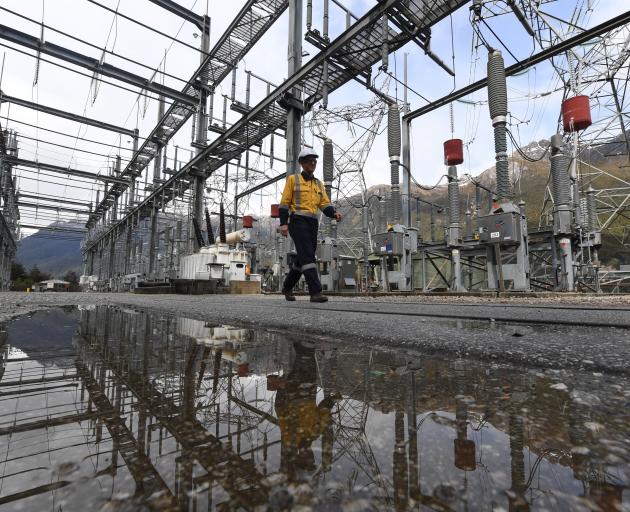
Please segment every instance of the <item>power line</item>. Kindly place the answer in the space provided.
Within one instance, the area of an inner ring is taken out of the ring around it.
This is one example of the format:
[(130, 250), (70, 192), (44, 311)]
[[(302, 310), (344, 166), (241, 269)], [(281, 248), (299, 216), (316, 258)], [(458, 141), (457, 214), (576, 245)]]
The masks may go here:
[[(8, 122), (16, 123), (56, 134), (75, 139), (108, 147), (115, 149), (129, 151), (133, 151), (133, 149), (120, 146), (116, 146), (86, 138), (65, 133), (35, 125), (4, 116), (0, 116), (0, 119), (4, 119)], [(144, 140), (144, 137), (138, 137), (139, 139)]]
[[(59, 157), (47, 155), (47, 157), (54, 161), (64, 163), (66, 168), (68, 160), (73, 160), (72, 156), (68, 157), (67, 153), (63, 153), (52, 149), (41, 148), (36, 144), (28, 142), (22, 142), (21, 151), (24, 152), (35, 155), (37, 161), (41, 151), (45, 151), (44, 150), (53, 155), (59, 155)], [(99, 171), (104, 171), (109, 170), (109, 166), (102, 164), (98, 164), (82, 163), (82, 167), (87, 167)], [(83, 159), (93, 162), (101, 162), (101, 160), (85, 158)], [(34, 147), (35, 151), (32, 150)]]
[[(37, 174), (40, 176), (55, 177), (58, 175), (53, 175), (46, 173), (42, 171), (36, 171), (17, 166), (16, 165), (15, 169), (23, 173), (33, 174)], [(93, 188), (82, 187), (51, 181), (43, 181), (43, 183), (53, 185), (57, 185), (65, 187), (70, 187), (85, 190), (94, 191)], [(80, 180), (80, 178), (73, 178), (73, 182), (85, 183), (86, 184), (91, 184), (92, 182)]]
[[(155, 69), (143, 63), (122, 55), (79, 38), (68, 33), (45, 24), (37, 21), (31, 18), (4, 7), (0, 7), (0, 10), (3, 10), (23, 19), (57, 33), (98, 50), (112, 55), (119, 58), (152, 71), (156, 71), (159, 73), (184, 83), (187, 83), (188, 81), (173, 75), (169, 74), (164, 71), (155, 70)], [(119, 15), (125, 17), (123, 14), (117, 13)], [(105, 9), (109, 10), (114, 11), (108, 8)]]
[(87, 1), (121, 17), (144, 28), (156, 33), (173, 41), (205, 55), (208, 54), (204, 52), (199, 48), (193, 46), (165, 33), (147, 25), (139, 21), (112, 9), (93, 0), (87, 0)]
[[(111, 158), (117, 156), (112, 154), (108, 155), (78, 148), (74, 148), (64, 145), (45, 140), (38, 138), (31, 137), (18, 133), (17, 135), (18, 137), (30, 140), (63, 148), (72, 150), (103, 157), (107, 158)], [(125, 162), (131, 161), (128, 159), (120, 159)]]
[(55, 62), (51, 61), (40, 56), (33, 55), (24, 50), (19, 49), (1, 42), (0, 46), (4, 47), (27, 56), (31, 57), (74, 73), (112, 86), (131, 93), (134, 94), (151, 99), (155, 99), (154, 97), (147, 93), (140, 91), (140, 92), (112, 82), (107, 81), (103, 78), (94, 76)]
[(86, 207), (89, 202), (81, 201), (77, 201), (78, 198), (69, 198), (61, 196), (42, 194), (36, 193), (32, 195), (28, 192), (19, 191), (19, 199), (24, 198), (34, 199), (42, 201), (57, 202), (63, 202), (63, 203)]

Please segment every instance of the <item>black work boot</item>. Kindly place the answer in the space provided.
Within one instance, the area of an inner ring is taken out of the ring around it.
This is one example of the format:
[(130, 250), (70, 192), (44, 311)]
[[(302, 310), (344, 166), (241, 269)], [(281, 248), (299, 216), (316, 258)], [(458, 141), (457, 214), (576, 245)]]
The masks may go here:
[(296, 298), (292, 291), (293, 290), (282, 290), (283, 295), (284, 294), (286, 301), (296, 301)]
[(317, 293), (310, 296), (310, 302), (321, 303), (327, 302), (328, 301), (328, 297), (321, 294), (321, 293)]

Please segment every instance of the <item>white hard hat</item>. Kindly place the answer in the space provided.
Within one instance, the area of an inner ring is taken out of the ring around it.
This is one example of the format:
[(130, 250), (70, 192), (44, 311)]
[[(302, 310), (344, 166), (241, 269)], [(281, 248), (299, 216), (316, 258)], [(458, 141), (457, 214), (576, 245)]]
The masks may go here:
[(313, 157), (319, 158), (319, 156), (313, 149), (307, 148), (303, 148), (300, 152), (298, 156), (298, 161), (303, 160), (301, 159), (311, 156), (315, 156)]

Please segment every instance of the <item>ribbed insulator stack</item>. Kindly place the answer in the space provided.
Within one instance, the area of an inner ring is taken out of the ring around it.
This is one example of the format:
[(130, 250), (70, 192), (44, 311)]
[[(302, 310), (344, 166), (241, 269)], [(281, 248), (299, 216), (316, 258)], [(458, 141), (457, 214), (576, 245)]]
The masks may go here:
[(488, 94), (490, 115), (493, 120), (498, 117), (507, 117), (507, 92), (504, 61), (501, 52), (497, 50), (493, 50), (489, 54), (487, 66), (488, 78)]
[(401, 206), (400, 201), (399, 178), (399, 171), (401, 147), (401, 125), (399, 108), (397, 104), (393, 103), (389, 106), (388, 117), (388, 147), (391, 169), (391, 195), (392, 209), (391, 207), (392, 221), (397, 224), (400, 219), (400, 214)]
[[(332, 183), (334, 171), (334, 161), (333, 144), (331, 139), (325, 138), (323, 146), (323, 172), (324, 184), (327, 195), (332, 200), (331, 194), (332, 188)], [(326, 235), (336, 238), (336, 234), (330, 219), (325, 217), (324, 224), (324, 231)]]
[(470, 209), (465, 210), (465, 224), (466, 236), (467, 238), (472, 237), (472, 213)]
[(475, 207), (478, 211), (479, 210), (481, 209), (482, 201), (482, 190), (480, 186), (476, 184), (475, 189)]
[(551, 157), (552, 196), (556, 205), (568, 205), (570, 202), (570, 191), (571, 185), (569, 173), (570, 158), (562, 152), (559, 152)]
[(487, 68), (488, 74), (488, 99), (490, 115), (494, 129), (496, 168), (497, 194), (500, 200), (512, 197), (512, 189), (510, 181), (507, 148), (507, 133), (506, 129), (507, 117), (507, 91), (504, 62), (500, 51), (493, 50), (489, 52)]
[(459, 226), (460, 216), (460, 202), (459, 185), (457, 177), (457, 168), (454, 166), (450, 166), (448, 170), (448, 189), (449, 211), (449, 224), (453, 227)]
[(220, 243), (226, 244), (226, 229), (225, 218), (224, 205), (222, 201), (220, 204), (219, 217), (220, 215), (219, 230)]
[(215, 243), (215, 239), (211, 222), (210, 214), (207, 208), (205, 208), (205, 215), (207, 234), (208, 245), (214, 245)]
[(588, 202), (587, 197), (580, 197), (579, 202), (580, 225), (585, 227), (587, 230), (589, 227), (589, 219)]
[(595, 191), (591, 186), (587, 191), (587, 200), (588, 222), (588, 226), (590, 231), (599, 231), (600, 228), (599, 223), (597, 216), (597, 209), (596, 202)]
[(386, 231), (387, 223), (386, 217), (387, 213), (387, 201), (385, 197), (381, 197), (379, 201), (378, 208), (378, 229), (382, 232)]
[(331, 197), (331, 190), (334, 171), (334, 160), (333, 143), (331, 139), (327, 138), (324, 142), (323, 147), (323, 175), (325, 188), (330, 199)]

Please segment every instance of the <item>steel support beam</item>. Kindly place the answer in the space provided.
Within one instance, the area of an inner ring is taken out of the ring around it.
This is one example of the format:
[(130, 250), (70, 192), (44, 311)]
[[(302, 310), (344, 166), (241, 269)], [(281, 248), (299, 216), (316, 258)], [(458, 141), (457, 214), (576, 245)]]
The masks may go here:
[(55, 116), (71, 120), (80, 123), (111, 131), (133, 137), (135, 132), (132, 130), (89, 118), (47, 106), (6, 95), (0, 91), (0, 104), (7, 102), (13, 104)]
[[(199, 104), (197, 112), (197, 122), (195, 138), (197, 145), (196, 154), (200, 154), (203, 147), (207, 144), (208, 122), (207, 110), (208, 96), (207, 90), (210, 85), (208, 76), (200, 75), (201, 85), (199, 100)], [(194, 182), (193, 207), (192, 213), (193, 217), (200, 226), (203, 221), (203, 204), (205, 184), (205, 175), (202, 173), (194, 176)], [(204, 61), (203, 55), (208, 54), (210, 42), (210, 17), (205, 17), (203, 21), (201, 40), (201, 50), (202, 50), (201, 65)]]
[[(209, 76), (208, 91), (212, 90), (229, 74), (238, 61), (244, 57), (252, 46), (258, 41), (283, 13), (288, 5), (286, 0), (276, 6), (275, 10), (270, 10), (269, 15), (262, 18), (253, 9), (260, 10), (264, 5), (258, 0), (248, 0), (210, 51), (204, 50), (202, 54), (203, 60), (201, 64), (183, 89), (181, 93), (192, 94), (198, 94), (196, 87), (198, 80), (205, 76)], [(166, 145), (174, 135), (191, 117), (193, 110), (189, 106), (174, 102), (170, 106), (167, 112), (145, 140), (140, 148), (135, 147), (133, 155), (120, 176), (125, 177), (132, 174), (140, 174), (155, 155), (160, 147)], [(96, 205), (94, 219), (91, 223), (98, 219), (107, 207), (107, 200), (121, 193), (121, 187), (112, 187), (108, 193), (104, 195), (103, 201)], [(248, 27), (256, 27), (255, 33), (251, 33), (247, 29), (247, 34), (251, 38), (242, 49), (236, 50), (232, 42), (231, 36), (235, 35), (238, 39), (242, 38), (242, 31)], [(262, 26), (258, 26), (261, 19), (265, 20)], [(225, 61), (227, 55), (230, 61)]]
[(61, 227), (53, 226), (40, 226), (20, 223), (20, 227), (24, 229), (33, 229), (45, 231), (52, 231), (65, 232), (72, 233), (83, 234), (88, 231), (84, 229), (77, 229)]
[[(629, 10), (620, 15), (546, 49), (526, 59), (520, 61), (510, 66), (505, 69), (505, 75), (508, 76), (514, 75), (546, 60), (565, 52), (574, 47), (585, 43), (614, 29), (624, 25), (630, 23), (630, 10)], [(486, 87), (487, 87), (487, 77), (466, 86), (403, 116), (403, 121), (410, 121)]]
[(92, 412), (84, 412), (63, 416), (54, 417), (25, 423), (18, 423), (10, 427), (0, 428), (0, 436), (11, 435), (35, 430), (44, 429), (75, 423), (92, 420), (98, 417), (100, 413)]
[(82, 210), (71, 208), (63, 207), (52, 205), (41, 204), (28, 202), (24, 201), (18, 201), (18, 206), (21, 207), (39, 209), (51, 210), (59, 212), (63, 212), (79, 214), (84, 215), (89, 215), (92, 213), (88, 210)]
[(59, 197), (60, 198), (45, 196), (47, 195), (38, 195), (19, 192), (17, 195), (18, 199), (25, 198), (30, 199), (34, 199), (42, 201), (54, 202), (58, 204), (60, 203), (79, 206), (88, 207), (92, 203), (86, 202), (75, 201)]
[[(0, 122), (0, 155), (2, 155), (6, 154), (6, 144), (4, 131)], [(2, 95), (0, 90), (0, 97)]]
[[(154, 382), (149, 381), (140, 373), (124, 365), (122, 360), (105, 360), (102, 353), (103, 348), (93, 346), (88, 335), (80, 338), (87, 343), (83, 346), (102, 361), (111, 372), (113, 381), (128, 388), (137, 401), (136, 406), (155, 416), (157, 420), (181, 446), (182, 451), (186, 450), (194, 454), (200, 466), (210, 473), (217, 464), (224, 464), (226, 475), (215, 479), (233, 499), (238, 500), (238, 505), (247, 510), (253, 509), (255, 504), (266, 503), (268, 490), (260, 483), (263, 477), (254, 465), (249, 464), (249, 459), (243, 459), (241, 455), (232, 451), (231, 447), (224, 444), (207, 430), (194, 416), (189, 418), (184, 405), (158, 389)], [(247, 484), (235, 485), (236, 476)], [(185, 403), (185, 389), (180, 392)], [(195, 374), (182, 375), (185, 380)]]
[[(399, 0), (382, 0), (342, 34), (280, 85), (227, 130), (170, 177), (167, 181), (155, 189), (139, 204), (122, 219), (119, 224), (141, 211), (147, 211), (151, 208), (160, 208), (171, 200), (175, 182), (185, 182), (195, 171), (204, 170), (209, 174), (227, 162), (243, 153), (246, 147), (242, 140), (248, 140), (247, 146), (251, 146), (281, 127), (286, 126), (286, 109), (279, 100), (286, 99), (286, 93), (297, 87), (302, 89), (304, 95), (303, 102), (308, 109), (321, 97), (321, 76), (323, 63), (341, 57), (349, 61), (349, 55), (355, 55), (352, 69), (348, 68), (334, 77), (329, 77), (329, 94), (352, 79), (358, 73), (375, 64), (380, 58), (380, 51), (371, 44), (369, 39), (382, 16), (397, 8), (407, 9)], [(426, 28), (433, 25), (464, 4), (466, 0), (443, 0), (441, 6), (437, 5), (433, 10), (424, 12)], [(389, 51), (393, 52), (400, 48), (411, 39), (408, 35), (401, 34), (390, 40)], [(117, 224), (88, 242), (83, 250), (87, 251), (105, 237), (111, 230), (115, 229)], [(361, 58), (355, 56), (361, 53)]]
[(172, 99), (179, 101), (192, 107), (196, 106), (197, 102), (195, 98), (176, 90), (106, 63), (102, 63), (97, 59), (73, 51), (47, 41), (43, 43), (39, 38), (0, 24), (0, 38), (7, 40), (25, 47), (51, 56), (97, 73)]
[(203, 17), (187, 9), (173, 1), (169, 0), (148, 0), (151, 2), (191, 23), (195, 24), (198, 28), (202, 29), (203, 25)]
[(153, 465), (151, 460), (140, 448), (137, 440), (126, 425), (124, 420), (118, 415), (110, 413), (114, 408), (108, 398), (92, 375), (90, 371), (80, 359), (75, 364), (79, 376), (89, 394), (90, 398), (116, 445), (130, 473), (136, 484), (137, 492), (143, 494), (150, 508), (175, 508), (175, 499), (169, 488)]
[(257, 191), (286, 178), (286, 174), (284, 173), (248, 189), (236, 195), (234, 199), (238, 200)]
[(17, 158), (7, 158), (7, 160), (11, 165), (39, 169), (62, 174), (111, 183), (119, 183), (123, 184), (127, 183), (127, 180), (105, 175), (99, 175), (85, 171), (59, 166), (52, 164), (45, 163)]
[(0, 232), (3, 236), (5, 241), (9, 241), (11, 245), (13, 250), (17, 250), (17, 245), (15, 239), (15, 235), (12, 229), (8, 225), (4, 215), (1, 211), (0, 214)]
[[(302, 67), (302, 8), (303, 0), (289, 0), (288, 57), (288, 77), (293, 75)], [(286, 131), (286, 176), (300, 173), (298, 155), (301, 148), (301, 126), (303, 110), (296, 105), (290, 105), (287, 112)], [(300, 98), (300, 90), (296, 88), (290, 91), (292, 97), (299, 102)]]

